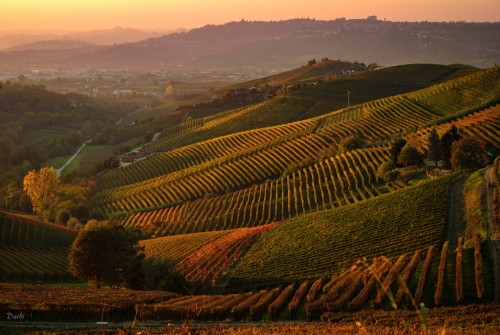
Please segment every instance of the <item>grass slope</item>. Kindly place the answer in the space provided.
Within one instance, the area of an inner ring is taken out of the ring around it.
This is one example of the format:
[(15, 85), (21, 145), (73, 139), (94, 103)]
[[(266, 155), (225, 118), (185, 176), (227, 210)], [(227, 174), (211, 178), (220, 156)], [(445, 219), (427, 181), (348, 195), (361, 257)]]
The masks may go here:
[(425, 181), (417, 185), (362, 202), (329, 211), (320, 212), (292, 219), (269, 232), (256, 241), (249, 251), (241, 260), (236, 267), (228, 288), (234, 290), (261, 287), (287, 282), (293, 282), (337, 272), (351, 265), (356, 259), (381, 255), (392, 257), (405, 252), (411, 252), (442, 241), (445, 224), (447, 197), (449, 185), (455, 179), (454, 175), (433, 180)]

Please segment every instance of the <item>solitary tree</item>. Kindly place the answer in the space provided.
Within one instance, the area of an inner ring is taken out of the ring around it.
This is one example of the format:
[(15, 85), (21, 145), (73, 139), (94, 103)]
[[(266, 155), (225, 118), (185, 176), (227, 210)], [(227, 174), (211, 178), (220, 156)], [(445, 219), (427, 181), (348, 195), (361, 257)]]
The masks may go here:
[(441, 151), (441, 158), (443, 162), (443, 166), (448, 169), (451, 167), (451, 161), (450, 163), (452, 144), (453, 146), (453, 142), (457, 141), (462, 138), (461, 137), (458, 133), (458, 129), (453, 125), (450, 130), (447, 131), (441, 138), (441, 143), (440, 147)]
[(434, 127), (431, 132), (428, 139), (428, 147), (429, 149), (427, 154), (427, 158), (435, 162), (435, 166), (437, 167), (438, 166), (438, 162), (441, 158), (441, 142), (438, 134), (436, 129)]
[(399, 138), (397, 139), (396, 139), (392, 142), (390, 151), (391, 157), (392, 162), (394, 166), (398, 166), (398, 156), (402, 149), (406, 144), (407, 142), (405, 139)]
[(406, 144), (402, 149), (398, 156), (398, 163), (404, 165), (405, 167), (413, 165), (422, 165), (423, 161), (422, 157), (416, 148), (408, 144)]
[(103, 285), (108, 285), (114, 287), (124, 286), (131, 288), (139, 288), (141, 285), (142, 271), (141, 267), (143, 256), (141, 247), (137, 245), (138, 239), (136, 236), (119, 225), (105, 221), (90, 220), (80, 232), (71, 247), (70, 253), (68, 257), (70, 269), (73, 275), (88, 281), (93, 286), (99, 288)]
[(453, 143), (450, 162), (453, 170), (473, 170), (481, 168), (487, 165), (487, 157), (484, 144), (472, 138), (463, 138)]
[(34, 170), (30, 171), (24, 178), (23, 183), (23, 188), (30, 198), (33, 206), (33, 211), (42, 218), (48, 220), (55, 218), (56, 207), (53, 205), (59, 201), (56, 192), (60, 183), (60, 180), (56, 173), (56, 170), (52, 167), (46, 167), (37, 172)]

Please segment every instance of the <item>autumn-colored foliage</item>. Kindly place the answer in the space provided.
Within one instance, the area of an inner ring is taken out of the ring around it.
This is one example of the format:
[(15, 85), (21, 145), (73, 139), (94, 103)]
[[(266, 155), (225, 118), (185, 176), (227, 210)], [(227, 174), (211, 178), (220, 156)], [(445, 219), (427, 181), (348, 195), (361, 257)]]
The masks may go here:
[(442, 303), (441, 302), (443, 291), (445, 275), (446, 261), (447, 260), (448, 248), (449, 243), (447, 240), (443, 245), (440, 257), (440, 259), (438, 271), (438, 279), (434, 297), (434, 303), (437, 307), (438, 306)]
[(421, 251), (417, 250), (412, 257), (410, 261), (407, 266), (406, 266), (400, 281), (400, 285), (395, 297), (395, 301), (397, 305), (401, 304), (404, 298), (404, 297), (408, 296), (409, 290), (407, 286), (408, 281), (413, 275), (419, 264), (421, 260)]
[(428, 272), (429, 272), (432, 260), (436, 251), (436, 247), (434, 245), (428, 248), (427, 252), (426, 257), (422, 266), (419, 279), (417, 288), (414, 297), (415, 302), (418, 304), (422, 301), (424, 291), (424, 287), (426, 280)]

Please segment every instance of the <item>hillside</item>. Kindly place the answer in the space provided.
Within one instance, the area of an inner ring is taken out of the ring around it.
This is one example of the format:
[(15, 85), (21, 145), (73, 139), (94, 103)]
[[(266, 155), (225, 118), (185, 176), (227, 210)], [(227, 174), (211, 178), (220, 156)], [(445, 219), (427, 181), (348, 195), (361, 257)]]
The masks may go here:
[[(110, 215), (114, 214), (159, 209), (158, 206), (169, 208), (191, 206), (214, 206), (223, 212), (217, 214), (220, 226), (223, 222), (224, 213), (234, 215), (229, 212), (235, 197), (227, 197), (226, 193), (238, 191), (237, 201), (246, 201), (251, 207), (255, 200), (261, 207), (261, 196), (269, 200), (269, 212), (275, 207), (271, 218), (281, 219), (288, 218), (290, 207), (284, 211), (286, 193), (291, 191), (290, 185), (297, 185), (295, 177), (299, 178), (300, 189), (310, 196), (309, 187), (315, 184), (316, 178), (326, 178), (329, 189), (355, 190), (351, 185), (360, 183), (370, 189), (377, 166), (387, 159), (387, 152), (373, 144), (358, 158), (338, 157), (339, 161), (327, 153), (336, 151), (342, 139), (353, 133), (359, 134), (364, 140), (382, 144), (394, 135), (409, 132), (445, 118), (459, 117), (493, 103), (498, 96), (497, 67), (474, 75), (460, 78), (406, 95), (400, 95), (355, 106), (314, 118), (278, 126), (258, 129), (217, 138), (169, 151), (101, 178), (101, 191), (94, 196), (94, 204)], [(331, 207), (333, 199), (329, 191), (329, 201), (325, 199), (327, 191), (322, 189), (315, 192), (313, 205), (309, 204), (309, 210), (327, 202)], [(234, 111), (223, 117), (238, 118), (242, 113), (250, 114), (256, 109), (252, 107)], [(256, 225), (260, 220), (264, 209), (256, 209), (256, 213), (250, 215)], [(335, 192), (348, 202), (353, 202), (348, 198), (357, 199), (356, 195)], [(338, 174), (351, 169), (359, 172), (359, 177)], [(366, 166), (359, 170), (363, 165), (352, 164), (350, 160), (360, 160)], [(193, 136), (199, 130), (195, 129), (181, 136)], [(165, 145), (179, 145), (174, 141), (161, 143)], [(492, 138), (488, 143), (495, 142), (495, 133)], [(210, 129), (208, 122), (201, 126)], [(321, 203), (316, 199), (321, 192)], [(326, 154), (329, 160), (320, 159)], [(179, 218), (172, 218), (176, 224)], [(220, 122), (220, 117), (213, 122)], [(464, 95), (471, 98), (463, 99)], [(289, 173), (283, 174), (288, 169)]]
[[(499, 326), (493, 315), (499, 310), (494, 304), (500, 284), (495, 276), (498, 271), (494, 214), (498, 199), (500, 159), (493, 161), (500, 150), (500, 66), (482, 70), (466, 66), (408, 65), (328, 78), (326, 69), (345, 64), (330, 60), (244, 85), (298, 85), (283, 94), (246, 105), (194, 115), (178, 113), (175, 125), (161, 129), (161, 137), (144, 146), (145, 159), (100, 175), (89, 207), (124, 227), (138, 231), (145, 254), (143, 279), (144, 289), (175, 290), (183, 296), (146, 294), (134, 307), (118, 293), (108, 315), (136, 315), (136, 319), (220, 321), (225, 320), (343, 320), (346, 312), (379, 309), (412, 309), (422, 301), (427, 307), (453, 306), (453, 312), (467, 311), (475, 303), (484, 311), (486, 325)], [(6, 213), (0, 215), (0, 234), (2, 241), (0, 269), (10, 281), (64, 281), (67, 248), (76, 231), (59, 228), (64, 234), (47, 234), (57, 225), (35, 222)], [(444, 134), (454, 126), (460, 136), (481, 140), (491, 166), (481, 170), (452, 173), (426, 161), (421, 165), (399, 161), (400, 166), (392, 169), (393, 179), (380, 172), (380, 166), (394, 159), (394, 140), (403, 139), (423, 155), (429, 151), (429, 133)], [(96, 315), (67, 291), (68, 301), (49, 307), (72, 318), (80, 312)], [(116, 127), (116, 133), (151, 130), (167, 121), (160, 118), (134, 127)], [(2, 302), (2, 308), (19, 307), (19, 286), (1, 286), (2, 290), (16, 294)], [(38, 318), (47, 314), (47, 309), (32, 298), (26, 305)], [(345, 106), (345, 90), (354, 92), (349, 106)], [(53, 259), (53, 272), (47, 270), (48, 259)], [(60, 245), (47, 237), (63, 240)]]
[(40, 41), (29, 43), (17, 45), (6, 49), (6, 51), (11, 52), (29, 50), (53, 50), (70, 49), (86, 47), (92, 46), (93, 44), (87, 42), (75, 40), (46, 40), (44, 41)]
[(76, 280), (71, 275), (68, 269), (67, 258), (70, 246), (77, 234), (77, 230), (45, 222), (9, 212), (0, 211), (0, 278), (2, 282), (67, 282)]
[[(488, 68), (499, 61), (498, 40), (499, 23), (394, 22), (377, 20), (352, 20), (338, 19), (329, 21), (301, 19), (267, 22), (232, 22), (222, 25), (210, 25), (184, 32), (171, 34), (136, 42), (86, 50), (66, 52), (16, 52), (0, 54), (0, 68), (54, 68), (56, 64), (65, 67), (130, 68), (151, 68), (176, 69), (179, 64), (185, 69), (231, 69), (249, 67), (284, 70), (294, 68), (314, 58), (331, 57), (339, 59), (356, 59), (388, 66), (392, 65), (414, 63), (461, 63)], [(92, 39), (94, 43), (103, 41)]]

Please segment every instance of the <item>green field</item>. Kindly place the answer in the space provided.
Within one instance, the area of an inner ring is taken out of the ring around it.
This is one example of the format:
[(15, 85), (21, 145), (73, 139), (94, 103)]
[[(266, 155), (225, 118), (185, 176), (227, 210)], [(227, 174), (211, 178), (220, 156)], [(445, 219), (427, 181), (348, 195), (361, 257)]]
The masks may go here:
[(423, 182), (413, 186), (352, 205), (328, 211), (303, 216), (290, 220), (267, 233), (254, 244), (236, 267), (228, 287), (233, 290), (267, 287), (271, 283), (276, 285), (285, 282), (295, 282), (339, 272), (349, 267), (358, 259), (364, 257), (370, 259), (379, 255), (393, 257), (405, 252), (410, 253), (430, 245), (442, 243), (446, 226), (447, 195), (449, 186), (454, 180), (452, 176)]

